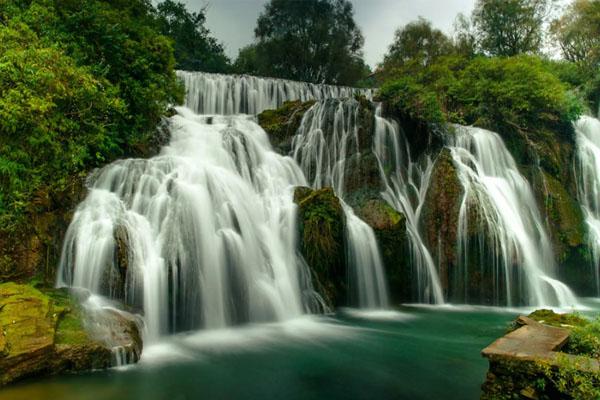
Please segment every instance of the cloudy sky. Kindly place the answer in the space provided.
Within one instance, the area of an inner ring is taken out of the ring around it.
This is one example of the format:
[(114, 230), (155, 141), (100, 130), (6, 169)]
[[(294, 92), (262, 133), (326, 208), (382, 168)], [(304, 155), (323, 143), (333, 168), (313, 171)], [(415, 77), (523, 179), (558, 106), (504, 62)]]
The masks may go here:
[[(365, 43), (364, 52), (367, 63), (373, 66), (382, 60), (383, 56), (392, 40), (396, 29), (401, 26), (421, 16), (431, 20), (435, 26), (446, 32), (451, 32), (456, 15), (460, 12), (470, 14), (474, 6), (475, 0), (351, 0), (355, 9), (355, 18), (362, 30), (365, 37)], [(239, 48), (252, 42), (253, 38), (253, 32), (257, 19), (267, 0), (182, 0), (193, 10), (198, 10), (208, 3), (207, 25), (215, 37), (225, 45), (227, 53), (230, 57), (235, 58)]]

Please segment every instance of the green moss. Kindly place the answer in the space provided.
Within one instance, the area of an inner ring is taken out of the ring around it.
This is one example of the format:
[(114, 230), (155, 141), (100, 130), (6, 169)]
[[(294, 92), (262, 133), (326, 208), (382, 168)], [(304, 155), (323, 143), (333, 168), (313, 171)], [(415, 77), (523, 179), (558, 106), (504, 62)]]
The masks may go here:
[(0, 325), (6, 341), (6, 357), (15, 356), (29, 352), (32, 348), (37, 349), (52, 346), (54, 335), (53, 304), (51, 300), (40, 291), (28, 285), (21, 285), (13, 283), (0, 284)]
[(347, 299), (347, 280), (345, 262), (345, 217), (340, 202), (330, 187), (314, 191), (308, 188), (297, 188), (295, 194), (295, 200), (298, 205), (298, 213), (300, 233), (300, 246), (301, 252), (312, 271), (314, 285), (330, 306), (343, 305)]
[(577, 314), (560, 314), (548, 309), (540, 309), (542, 310), (537, 310), (530, 314), (529, 318), (546, 325), (557, 327), (576, 327), (588, 325), (589, 321), (583, 317)]
[(449, 150), (445, 148), (437, 157), (430, 179), (430, 183), (423, 207), (423, 218), (425, 230), (425, 237), (431, 249), (437, 249), (437, 257), (440, 267), (440, 278), (444, 287), (448, 288), (448, 281), (451, 267), (457, 264), (457, 250), (458, 220), (463, 192), (462, 185), (460, 181)]
[(581, 208), (577, 202), (562, 184), (556, 179), (548, 174), (543, 173), (543, 177), (545, 185), (546, 197), (545, 207), (551, 226), (556, 227), (553, 231), (558, 238), (563, 244), (563, 246), (576, 247), (585, 243), (585, 223)]
[(110, 349), (97, 341), (91, 340), (84, 328), (83, 312), (75, 299), (70, 296), (68, 290), (37, 290), (33, 284), (0, 283), (0, 386), (26, 377), (61, 373), (67, 371), (79, 371), (108, 367), (112, 356)]
[(576, 313), (559, 314), (552, 311), (553, 310), (538, 310), (529, 315), (529, 317), (539, 322), (547, 325), (565, 328), (571, 331), (567, 345), (561, 350), (566, 353), (579, 356), (585, 356), (595, 358), (600, 358), (600, 316), (593, 320), (590, 320)]
[(291, 149), (291, 140), (300, 126), (304, 114), (314, 105), (315, 101), (302, 102), (298, 100), (285, 102), (278, 110), (266, 110), (257, 116), (258, 123), (267, 133), (273, 146), (281, 152), (287, 154)]
[(79, 303), (70, 296), (67, 290), (63, 289), (45, 291), (54, 303), (54, 312), (57, 317), (56, 331), (55, 336), (55, 343), (60, 344), (79, 345), (89, 343), (91, 340), (84, 326), (83, 319), (83, 312)]
[(411, 300), (412, 279), (410, 261), (408, 256), (408, 246), (406, 230), (406, 219), (404, 215), (393, 208), (385, 201), (379, 197), (365, 200), (355, 208), (357, 215), (372, 228), (376, 236), (386, 273), (390, 295), (393, 302), (399, 303)]
[[(519, 399), (523, 398), (540, 399), (575, 399), (588, 400), (600, 398), (600, 372), (594, 365), (594, 358), (598, 359), (600, 346), (600, 319), (591, 321), (577, 314), (557, 314), (550, 310), (537, 310), (529, 315), (530, 318), (547, 325), (564, 328), (571, 331), (568, 341), (564, 348), (552, 358), (531, 360), (527, 361), (512, 359), (490, 359), (490, 370), (484, 385), (482, 399)], [(593, 345), (587, 347), (582, 344)]]

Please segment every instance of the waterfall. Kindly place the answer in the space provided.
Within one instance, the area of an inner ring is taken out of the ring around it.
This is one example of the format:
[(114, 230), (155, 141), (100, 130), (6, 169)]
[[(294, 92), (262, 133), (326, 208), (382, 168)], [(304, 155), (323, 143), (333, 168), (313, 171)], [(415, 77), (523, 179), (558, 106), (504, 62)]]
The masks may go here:
[(304, 102), (311, 100), (323, 100), (331, 98), (351, 98), (358, 93), (370, 99), (374, 92), (370, 89), (358, 89), (347, 87), (323, 85), (279, 79), (266, 78), (244, 75), (227, 75), (198, 72), (177, 71), (177, 75), (184, 83), (187, 90), (186, 105), (198, 114), (218, 114), (222, 115), (243, 114), (256, 115), (267, 109), (275, 109), (281, 106), (285, 101), (299, 100)]
[(588, 228), (587, 238), (591, 253), (592, 259), (591, 267), (594, 273), (596, 288), (596, 294), (600, 296), (600, 120), (589, 117), (583, 117), (575, 123), (577, 153), (576, 170), (578, 195), (578, 199), (581, 205)]
[(306, 312), (315, 301), (309, 274), (297, 252), (296, 223), (296, 207), (293, 201), (293, 187), (306, 184), (303, 173), (291, 158), (278, 155), (272, 150), (265, 132), (249, 116), (199, 116), (184, 107), (170, 121), (171, 141), (158, 156), (147, 160), (133, 159), (118, 161), (105, 167), (90, 177), (88, 196), (78, 208), (66, 235), (59, 274), (59, 284), (85, 288), (94, 293), (122, 300), (132, 308), (143, 311), (148, 337), (152, 340), (166, 333), (203, 328), (218, 328), (246, 322), (281, 320), (294, 317)]
[(358, 122), (359, 102), (354, 99), (341, 100), (331, 99), (316, 103), (305, 115), (292, 144), (292, 153), (313, 188), (332, 187), (340, 199), (346, 216), (347, 234), (348, 261), (355, 288), (358, 293), (358, 303), (363, 308), (387, 307), (389, 302), (383, 265), (374, 232), (366, 223), (356, 216), (351, 207), (345, 202), (346, 194), (345, 182), (348, 162), (351, 157), (361, 157), (358, 133)]
[[(520, 173), (514, 160), (501, 139), (496, 133), (473, 127), (456, 126), (454, 135), (450, 137), (451, 152), (464, 191), (459, 218), (459, 266), (463, 268), (466, 279), (468, 265), (469, 229), (470, 216), (476, 215), (481, 227), (476, 242), (480, 244), (482, 253), (487, 253), (490, 258), (481, 257), (480, 268), (492, 268), (496, 291), (504, 290), (507, 304), (512, 305), (514, 295), (519, 295), (516, 301), (523, 304), (539, 306), (554, 305), (569, 307), (577, 304), (575, 297), (567, 286), (555, 278), (556, 265), (552, 247), (530, 185)], [(494, 293), (497, 299), (501, 298), (501, 293)]]
[(424, 167), (412, 161), (408, 144), (399, 127), (395, 121), (389, 121), (381, 117), (381, 105), (376, 110), (376, 118), (374, 145), (374, 151), (377, 157), (381, 176), (385, 186), (382, 196), (394, 209), (404, 214), (406, 218), (406, 225), (410, 248), (410, 256), (411, 264), (416, 273), (416, 283), (419, 302), (441, 304), (445, 302), (436, 266), (433, 259), (422, 238), (419, 228), (419, 220), (429, 184), (432, 168), (431, 158), (427, 157)]

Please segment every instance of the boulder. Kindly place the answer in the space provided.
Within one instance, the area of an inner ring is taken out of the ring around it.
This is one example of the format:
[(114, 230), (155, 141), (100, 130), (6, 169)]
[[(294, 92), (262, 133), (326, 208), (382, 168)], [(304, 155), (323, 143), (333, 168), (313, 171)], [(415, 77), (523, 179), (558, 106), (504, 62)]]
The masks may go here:
[(443, 288), (447, 290), (450, 271), (457, 263), (458, 222), (461, 204), (464, 192), (449, 150), (445, 149), (440, 152), (436, 160), (431, 174), (429, 186), (426, 195), (422, 213), (422, 218), (424, 230), (424, 238), (428, 244), (428, 248), (432, 250), (432, 256), (437, 260), (440, 267), (439, 275)]
[(346, 304), (348, 287), (347, 282), (345, 224), (345, 215), (340, 202), (330, 187), (319, 190), (314, 190), (300, 186), (295, 192), (294, 200), (298, 205), (298, 213), (300, 245), (300, 250), (311, 271), (314, 286), (330, 308)]
[[(30, 285), (11, 283), (0, 284), (0, 385), (5, 385), (28, 377), (50, 375), (66, 372), (77, 372), (109, 367), (114, 364), (113, 345), (108, 345), (106, 341), (92, 336), (86, 326), (86, 312), (66, 289), (41, 291)], [(126, 332), (129, 338), (121, 337), (122, 344), (135, 348), (137, 357), (131, 360), (136, 361), (141, 352), (141, 339), (138, 327), (125, 322), (126, 318), (119, 318), (128, 328), (122, 332)]]
[(411, 277), (409, 261), (407, 256), (408, 248), (405, 216), (394, 209), (381, 198), (371, 198), (356, 208), (356, 214), (372, 228), (376, 236), (386, 273), (391, 298), (394, 303), (410, 301), (411, 283)]
[(258, 115), (257, 119), (260, 126), (266, 131), (269, 136), (270, 141), (275, 150), (282, 154), (286, 155), (291, 152), (292, 140), (301, 124), (304, 114), (314, 105), (314, 101), (303, 102), (299, 101), (290, 101), (284, 103), (278, 110), (267, 110)]

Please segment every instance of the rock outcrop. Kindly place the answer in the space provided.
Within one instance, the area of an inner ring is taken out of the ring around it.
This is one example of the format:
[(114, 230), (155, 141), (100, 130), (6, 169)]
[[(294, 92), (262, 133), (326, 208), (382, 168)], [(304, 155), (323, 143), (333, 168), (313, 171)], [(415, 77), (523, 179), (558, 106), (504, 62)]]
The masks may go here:
[[(87, 313), (66, 289), (48, 290), (43, 292), (29, 285), (21, 285), (14, 283), (5, 283), (0, 285), (0, 385), (5, 385), (28, 377), (50, 375), (68, 372), (76, 372), (109, 367), (114, 364), (114, 348), (122, 348), (134, 356), (128, 357), (132, 361), (137, 361), (141, 353), (142, 345), (139, 329), (135, 321), (113, 311), (106, 311), (110, 322), (110, 335), (101, 339), (86, 327)], [(110, 339), (111, 345), (107, 344)]]
[(273, 147), (281, 154), (288, 154), (291, 150), (293, 137), (301, 124), (304, 114), (314, 105), (314, 101), (303, 102), (299, 101), (291, 101), (283, 103), (283, 106), (276, 110), (267, 110), (258, 115), (257, 119), (260, 126), (266, 131), (269, 136), (270, 141)]
[(295, 192), (294, 200), (298, 205), (298, 215), (300, 239), (300, 250), (312, 273), (313, 285), (323, 298), (329, 307), (345, 305), (348, 294), (346, 259), (345, 216), (340, 201), (335, 195), (331, 188), (316, 190), (304, 187), (298, 187)]
[(385, 268), (389, 291), (392, 302), (398, 304), (410, 300), (411, 286), (411, 278), (409, 261), (406, 255), (408, 251), (408, 247), (405, 216), (394, 209), (381, 198), (368, 199), (356, 208), (356, 214), (372, 228), (376, 236)]

